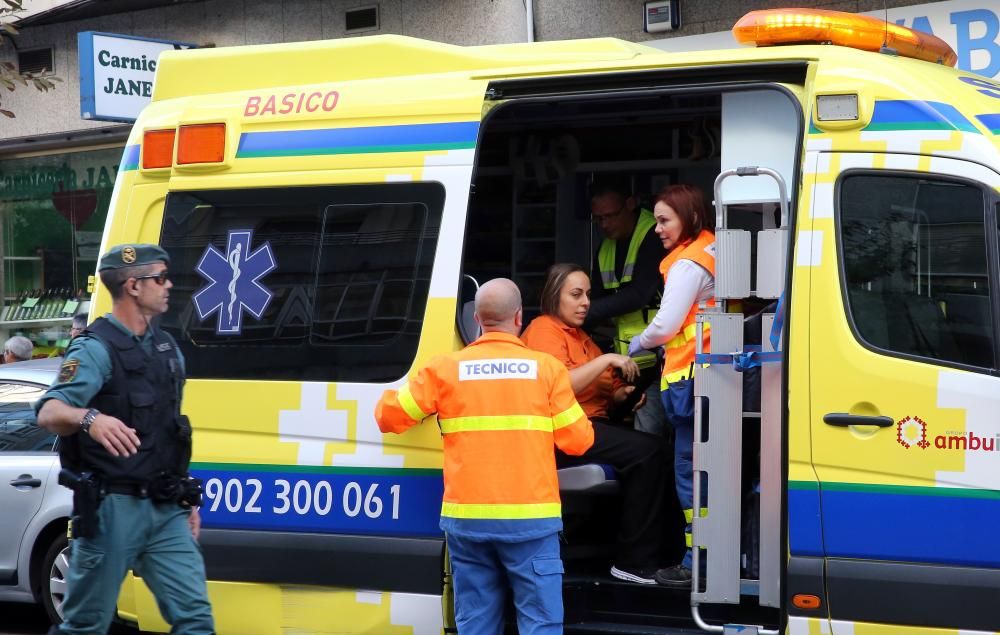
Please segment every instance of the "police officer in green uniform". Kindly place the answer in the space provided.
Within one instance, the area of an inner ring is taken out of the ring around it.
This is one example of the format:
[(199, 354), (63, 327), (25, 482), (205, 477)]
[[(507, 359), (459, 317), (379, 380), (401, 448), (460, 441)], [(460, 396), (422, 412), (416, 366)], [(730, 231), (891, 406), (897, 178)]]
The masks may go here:
[[(591, 217), (605, 237), (600, 246), (592, 273), (592, 301), (587, 320), (588, 327), (610, 319), (615, 327), (615, 351), (626, 356), (631, 338), (644, 331), (649, 322), (657, 313), (662, 282), (658, 266), (666, 254), (659, 239), (654, 233), (655, 219), (650, 211), (638, 208), (636, 197), (628, 194), (615, 184), (600, 184), (591, 189)], [(635, 414), (635, 427), (642, 431), (663, 435), (665, 430), (665, 420), (659, 394), (659, 374), (654, 354), (646, 354), (635, 359), (643, 374), (640, 384), (647, 388), (646, 402)]]
[(164, 619), (172, 625), (172, 633), (203, 635), (214, 633), (213, 617), (207, 595), (204, 563), (198, 546), (200, 487), (187, 473), (191, 454), (191, 427), (180, 411), (184, 374), (183, 358), (172, 337), (150, 321), (167, 310), (170, 287), (167, 252), (155, 245), (135, 244), (115, 246), (99, 260), (98, 272), (113, 301), (112, 312), (94, 321), (69, 347), (56, 380), (38, 404), (38, 424), (60, 436), (61, 483), (74, 487), (73, 542), (63, 608), (64, 622), (49, 632), (68, 635), (105, 634), (114, 615), (120, 586), (129, 568), (135, 571), (153, 592)]

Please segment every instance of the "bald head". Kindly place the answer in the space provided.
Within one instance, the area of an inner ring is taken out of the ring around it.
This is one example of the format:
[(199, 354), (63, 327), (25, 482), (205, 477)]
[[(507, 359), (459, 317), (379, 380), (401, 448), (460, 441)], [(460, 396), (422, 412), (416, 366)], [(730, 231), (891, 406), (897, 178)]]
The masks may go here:
[(503, 278), (498, 278), (485, 282), (477, 292), (475, 299), (475, 317), (484, 332), (499, 331), (518, 335), (522, 326), (521, 319), (521, 297), (519, 289), (513, 281)]

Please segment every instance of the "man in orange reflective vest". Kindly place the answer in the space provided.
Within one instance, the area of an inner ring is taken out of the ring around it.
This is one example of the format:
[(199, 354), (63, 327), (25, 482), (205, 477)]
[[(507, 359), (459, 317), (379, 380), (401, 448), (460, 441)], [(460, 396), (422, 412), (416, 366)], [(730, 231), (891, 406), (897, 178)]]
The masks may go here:
[(521, 295), (511, 280), (495, 279), (483, 285), (475, 297), (475, 315), (484, 335), (463, 350), (434, 358), (397, 390), (387, 390), (376, 407), (375, 417), (382, 432), (402, 433), (429, 416), (437, 414), (444, 442), (444, 490), (440, 527), (446, 534), (453, 572), (456, 618), (460, 635), (500, 634), (503, 629), (503, 612), (507, 583), (512, 587), (520, 635), (562, 634), (562, 565), (557, 534), (562, 528), (560, 497), (553, 445), (570, 455), (582, 455), (593, 443), (593, 427), (575, 398), (565, 366), (550, 355), (528, 349), (518, 337), (522, 327)]

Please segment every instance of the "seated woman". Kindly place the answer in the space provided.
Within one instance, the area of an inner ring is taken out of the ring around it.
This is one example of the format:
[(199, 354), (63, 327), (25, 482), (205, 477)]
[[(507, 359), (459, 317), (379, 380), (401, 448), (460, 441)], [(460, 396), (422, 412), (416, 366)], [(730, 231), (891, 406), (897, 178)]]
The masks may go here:
[(642, 584), (655, 584), (658, 556), (663, 538), (663, 507), (666, 461), (662, 438), (610, 424), (607, 419), (609, 407), (625, 399), (633, 388), (613, 376), (613, 369), (618, 369), (626, 381), (638, 376), (638, 367), (627, 356), (603, 353), (581, 328), (590, 306), (590, 280), (583, 268), (573, 264), (557, 264), (549, 268), (541, 299), (541, 315), (530, 323), (521, 338), (529, 348), (551, 354), (567, 366), (576, 398), (594, 424), (594, 445), (581, 457), (569, 457), (557, 452), (557, 463), (562, 466), (585, 463), (604, 463), (615, 467), (624, 495), (616, 558), (610, 574), (619, 579)]

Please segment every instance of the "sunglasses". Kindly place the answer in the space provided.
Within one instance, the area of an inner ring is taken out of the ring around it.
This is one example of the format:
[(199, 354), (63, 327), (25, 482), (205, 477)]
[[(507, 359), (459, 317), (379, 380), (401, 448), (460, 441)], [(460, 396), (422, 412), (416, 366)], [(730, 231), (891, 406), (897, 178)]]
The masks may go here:
[(169, 279), (169, 273), (166, 269), (156, 274), (152, 274), (132, 277), (136, 280), (151, 279), (154, 279), (159, 286), (163, 286)]

